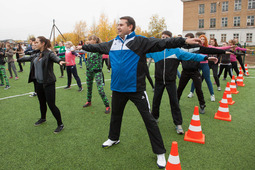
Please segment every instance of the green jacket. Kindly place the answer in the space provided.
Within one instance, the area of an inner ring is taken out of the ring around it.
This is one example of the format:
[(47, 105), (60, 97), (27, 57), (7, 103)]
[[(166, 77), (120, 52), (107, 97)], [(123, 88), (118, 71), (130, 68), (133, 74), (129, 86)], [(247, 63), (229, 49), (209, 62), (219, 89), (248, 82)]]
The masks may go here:
[[(66, 52), (65, 47), (66, 46), (56, 46), (53, 48), (59, 48), (59, 53), (62, 53)], [(58, 57), (60, 58), (64, 58), (66, 56), (64, 55), (60, 56)]]

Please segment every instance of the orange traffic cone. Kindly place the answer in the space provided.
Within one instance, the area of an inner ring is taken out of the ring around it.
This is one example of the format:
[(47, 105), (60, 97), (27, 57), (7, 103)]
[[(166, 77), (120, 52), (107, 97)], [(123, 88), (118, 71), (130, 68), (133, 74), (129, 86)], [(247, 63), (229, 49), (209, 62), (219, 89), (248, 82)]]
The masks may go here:
[(241, 65), (239, 68), (239, 71), (243, 70), (242, 69)]
[(181, 170), (181, 166), (178, 152), (178, 144), (175, 140), (174, 142), (173, 140), (171, 150), (168, 160), (167, 164), (165, 168), (165, 170)]
[(225, 92), (224, 91), (223, 97), (221, 101), (221, 103), (219, 107), (217, 114), (216, 112), (214, 118), (216, 119), (228, 121), (231, 121), (231, 114), (230, 116), (229, 111), (227, 99), (226, 97), (227, 93)]
[(235, 81), (235, 77), (233, 74), (232, 79), (230, 85), (231, 93), (234, 94), (238, 94), (239, 92), (239, 90), (238, 92), (236, 86)]
[(201, 124), (200, 122), (199, 111), (198, 106), (195, 106), (194, 111), (194, 113), (188, 130), (185, 134), (184, 139), (186, 141), (194, 142), (204, 144), (205, 142), (205, 136), (206, 135), (202, 134)]
[[(227, 92), (227, 97), (228, 105), (232, 105), (236, 102), (232, 100), (231, 90), (230, 89), (229, 83), (228, 81), (225, 89), (226, 94)], [(221, 103), (221, 100), (218, 102)]]
[(243, 74), (241, 70), (238, 76), (237, 75), (237, 79), (236, 82), (237, 80), (237, 85), (240, 86), (244, 87), (246, 85), (244, 84), (243, 83)]
[(248, 69), (247, 63), (246, 65), (245, 63), (245, 68), (246, 76), (249, 76)]
[(244, 80), (244, 78), (242, 70), (240, 70), (239, 73), (238, 77), (239, 75), (240, 77), (241, 78)]

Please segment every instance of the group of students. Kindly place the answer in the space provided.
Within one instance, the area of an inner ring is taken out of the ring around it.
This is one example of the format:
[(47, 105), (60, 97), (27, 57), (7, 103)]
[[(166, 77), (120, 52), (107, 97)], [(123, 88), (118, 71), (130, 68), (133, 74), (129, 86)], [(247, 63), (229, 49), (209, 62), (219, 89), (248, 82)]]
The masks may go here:
[[(141, 115), (144, 122), (150, 139), (153, 152), (157, 155), (157, 167), (164, 168), (166, 164), (165, 154), (166, 150), (163, 141), (157, 122), (159, 117), (159, 108), (164, 88), (168, 91), (173, 119), (178, 134), (183, 134), (181, 111), (179, 105), (180, 96), (188, 81), (192, 79), (199, 99), (200, 107), (200, 113), (204, 113), (205, 103), (201, 86), (203, 77), (209, 83), (208, 76), (210, 76), (208, 61), (217, 63), (218, 57), (203, 55), (206, 54), (221, 54), (226, 55), (233, 54), (234, 51), (228, 52), (222, 49), (217, 49), (213, 47), (207, 47), (205, 37), (196, 38), (190, 34), (184, 38), (180, 37), (176, 38), (172, 38), (171, 32), (167, 31), (163, 32), (161, 39), (144, 37), (135, 34), (135, 20), (129, 16), (125, 16), (120, 18), (117, 26), (118, 36), (111, 41), (102, 43), (99, 37), (95, 36), (91, 36), (88, 42), (81, 46), (77, 46), (76, 50), (83, 50), (88, 52), (87, 67), (86, 73), (87, 77), (87, 102), (83, 107), (91, 106), (92, 90), (92, 86), (93, 78), (95, 77), (99, 93), (105, 105), (107, 113), (111, 112), (110, 128), (108, 138), (102, 145), (103, 148), (108, 148), (119, 143), (121, 124), (125, 107), (130, 99), (136, 106)], [(35, 83), (37, 93), (40, 106), (41, 117), (35, 124), (35, 126), (40, 125), (46, 121), (47, 103), (57, 122), (57, 127), (54, 133), (58, 133), (62, 131), (64, 127), (61, 117), (60, 111), (55, 103), (55, 86), (56, 78), (53, 71), (53, 63), (57, 63), (60, 65), (66, 65), (74, 76), (80, 89), (81, 89), (79, 78), (75, 75), (77, 72), (75, 64), (75, 57), (79, 56), (72, 47), (70, 42), (65, 42), (65, 61), (57, 56), (53, 51), (49, 50), (51, 46), (50, 41), (42, 36), (38, 36), (34, 43), (34, 50), (30, 57), (23, 57), (16, 60), (19, 62), (31, 62), (29, 81)], [(102, 82), (102, 54), (109, 55), (112, 72), (111, 77), (111, 86), (112, 94), (111, 109), (110, 111), (109, 102), (104, 92)], [(147, 58), (153, 58), (155, 62), (155, 83), (152, 112), (146, 91), (146, 85), (145, 78), (148, 73)], [(181, 60), (183, 69), (177, 90), (176, 81), (177, 69)], [(70, 81), (71, 77), (68, 72), (68, 83), (66, 89), (70, 88)], [(203, 76), (200, 74), (199, 69), (203, 70)], [(211, 92), (211, 101), (215, 95)], [(59, 52), (59, 56), (64, 55)]]
[[(19, 79), (17, 71), (14, 61), (15, 61), (14, 56), (15, 54), (17, 59), (21, 58), (26, 55), (30, 55), (29, 50), (30, 52), (32, 48), (30, 43), (28, 46), (29, 47), (24, 46), (22, 43), (18, 43), (14, 46), (10, 43), (8, 42), (4, 43), (0, 42), (0, 78), (1, 82), (0, 86), (4, 86), (5, 83), (6, 85), (4, 89), (6, 90), (10, 88), (11, 87), (9, 82), (10, 81), (8, 80), (13, 78), (13, 71), (15, 76), (15, 80)], [(20, 69), (18, 72), (23, 72), (23, 67), (21, 62), (18, 62), (19, 68)], [(6, 70), (5, 64), (7, 63), (8, 65), (8, 70), (10, 75), (9, 79), (8, 77), (5, 70)], [(30, 42), (31, 43), (34, 38), (32, 38), (31, 37)], [(25, 65), (25, 63), (22, 64)]]

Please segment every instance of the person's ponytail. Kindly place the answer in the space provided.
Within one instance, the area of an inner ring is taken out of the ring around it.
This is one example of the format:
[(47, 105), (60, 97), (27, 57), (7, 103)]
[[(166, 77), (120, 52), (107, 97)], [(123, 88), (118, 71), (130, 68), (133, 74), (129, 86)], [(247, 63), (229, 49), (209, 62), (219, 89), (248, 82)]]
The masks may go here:
[[(43, 36), (39, 36), (37, 37), (41, 43), (44, 43), (43, 51), (50, 49), (51, 49), (52, 46), (50, 40), (46, 38)], [(40, 53), (39, 59), (42, 58), (42, 53)]]

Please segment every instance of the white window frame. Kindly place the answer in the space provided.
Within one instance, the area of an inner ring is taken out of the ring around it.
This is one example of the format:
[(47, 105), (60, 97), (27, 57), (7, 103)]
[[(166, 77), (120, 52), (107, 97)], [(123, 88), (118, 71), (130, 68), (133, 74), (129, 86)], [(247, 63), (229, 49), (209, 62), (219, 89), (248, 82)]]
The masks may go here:
[(217, 5), (216, 3), (211, 3), (211, 11), (210, 9), (211, 12), (209, 13), (216, 13)]
[(234, 10), (237, 11), (241, 10), (242, 6), (241, 8), (242, 4), (242, 0), (235, 0), (234, 5)]
[(254, 20), (255, 16), (247, 16), (247, 24), (245, 25), (250, 26), (254, 26)]
[(227, 38), (226, 39), (227, 35), (228, 34), (221, 34), (221, 42), (226, 42)]
[(240, 27), (240, 16), (236, 16), (235, 18), (234, 16), (233, 22), (234, 20), (233, 25), (235, 27)]
[[(204, 28), (204, 19), (199, 19), (199, 28)], [(200, 21), (201, 21), (201, 22), (200, 23)]]
[(203, 4), (199, 4), (199, 14), (204, 14), (205, 5)]
[(221, 23), (221, 27), (228, 27), (228, 18), (227, 17), (223, 17), (221, 21), (223, 21)]
[[(210, 28), (214, 28), (216, 27), (216, 18), (210, 18)], [(214, 25), (212, 24), (213, 22), (212, 22), (214, 19)], [(214, 27), (212, 27), (212, 26), (213, 26)]]
[(252, 38), (253, 34), (251, 33), (247, 33), (246, 36), (246, 42), (252, 42)]
[(255, 0), (248, 0), (248, 9), (255, 9)]
[(237, 39), (236, 38), (239, 40), (239, 33), (234, 33), (233, 35), (233, 39)]
[(222, 12), (227, 12), (228, 10), (228, 1), (224, 1), (223, 3), (222, 1)]
[(215, 38), (215, 34), (210, 34), (210, 39), (214, 39)]

